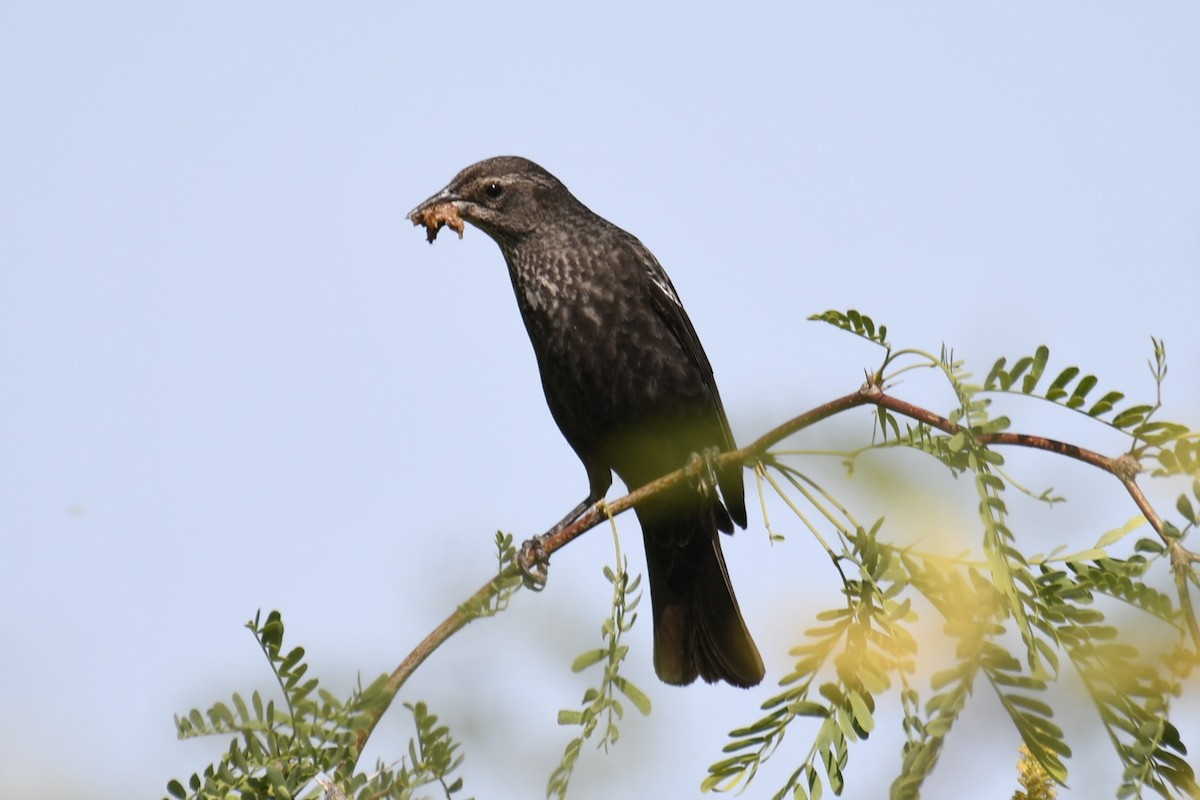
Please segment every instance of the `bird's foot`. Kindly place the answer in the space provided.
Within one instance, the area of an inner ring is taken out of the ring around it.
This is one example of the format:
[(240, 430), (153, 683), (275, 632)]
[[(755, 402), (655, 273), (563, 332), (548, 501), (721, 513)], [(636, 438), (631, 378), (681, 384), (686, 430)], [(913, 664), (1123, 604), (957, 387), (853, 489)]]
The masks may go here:
[(522, 544), (517, 560), (517, 564), (521, 572), (524, 586), (531, 591), (539, 592), (545, 587), (548, 577), (549, 558), (545, 551), (544, 544), (545, 536), (533, 536)]
[(705, 449), (699, 453), (691, 453), (686, 468), (689, 476), (697, 485), (701, 494), (707, 497), (714, 496), (718, 485), (717, 471), (715, 462), (720, 453), (720, 449), (714, 446)]

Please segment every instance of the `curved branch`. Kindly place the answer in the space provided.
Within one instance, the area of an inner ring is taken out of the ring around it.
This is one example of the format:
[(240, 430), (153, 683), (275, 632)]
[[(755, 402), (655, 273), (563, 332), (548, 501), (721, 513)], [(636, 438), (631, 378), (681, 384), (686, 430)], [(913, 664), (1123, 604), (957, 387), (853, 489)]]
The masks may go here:
[[(874, 405), (952, 435), (967, 432), (966, 428), (930, 411), (886, 394), (875, 380), (869, 380), (859, 390), (838, 398), (791, 419), (764, 434), (746, 447), (720, 454), (713, 459), (713, 465), (721, 467), (737, 464), (750, 467), (763, 458), (771, 447), (791, 435), (839, 413), (865, 405)], [(448, 638), (479, 616), (468, 609), (486, 607), (508, 581), (517, 580), (534, 565), (528, 562), (536, 548), (523, 548), (518, 560), (480, 588), (422, 640), (388, 677), (389, 698), (374, 710), (369, 725), (358, 732), (359, 753), (396, 694), (417, 668)], [(1075, 459), (1110, 473), (1119, 479), (1145, 518), (1171, 551), (1172, 563), (1190, 563), (1194, 555), (1182, 549), (1180, 542), (1165, 534), (1163, 523), (1134, 480), (1140, 466), (1129, 455), (1114, 458), (1074, 445), (1043, 437), (1016, 433), (988, 433), (972, 435), (979, 446), (1008, 445), (1038, 449)], [(689, 468), (684, 467), (639, 488), (612, 502), (599, 501), (559, 531), (550, 531), (541, 538), (541, 556), (547, 557), (608, 518), (636, 506), (647, 498), (692, 478)], [(1193, 614), (1189, 618), (1194, 636), (1200, 645), (1200, 631), (1196, 627)]]
[[(387, 682), (388, 698), (372, 711), (369, 724), (358, 732), (358, 753), (362, 752), (367, 741), (398, 691), (421, 664), (447, 639), (477, 617), (466, 609), (488, 605), (507, 581), (519, 578), (533, 565), (528, 563), (511, 565), (481, 587), (422, 640), (414, 649), (390, 674)], [(656, 480), (606, 505), (603, 500), (589, 508), (568, 525), (556, 532), (548, 532), (542, 539), (542, 554), (547, 557), (601, 522), (638, 504), (648, 497), (674, 486), (688, 478), (688, 468), (683, 468)], [(774, 444), (802, 429), (843, 411), (870, 402), (863, 392), (859, 391), (834, 400), (786, 422), (765, 434), (747, 447), (721, 454), (715, 461), (722, 466), (737, 463), (750, 464), (759, 459)], [(533, 552), (528, 548), (523, 548), (523, 553)]]

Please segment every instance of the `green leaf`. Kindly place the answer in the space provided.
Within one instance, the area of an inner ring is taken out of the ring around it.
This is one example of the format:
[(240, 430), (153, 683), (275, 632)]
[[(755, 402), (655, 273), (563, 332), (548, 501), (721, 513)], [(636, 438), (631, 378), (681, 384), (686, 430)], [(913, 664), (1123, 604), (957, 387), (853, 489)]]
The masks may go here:
[(807, 700), (798, 700), (788, 704), (788, 709), (793, 715), (821, 718), (827, 718), (829, 714), (828, 706)]
[(584, 717), (583, 712), (577, 710), (559, 709), (557, 716), (557, 724), (561, 726), (577, 726), (583, 723)]
[(984, 390), (993, 390), (998, 383), (1002, 389), (1007, 389), (1011, 383), (1012, 379), (1004, 370), (1007, 361), (1005, 357), (1000, 357), (993, 365), (985, 379), (984, 384)]
[(646, 716), (650, 714), (651, 710), (651, 700), (635, 685), (622, 676), (618, 676), (613, 680), (616, 687), (632, 702), (639, 712)]
[(1197, 515), (1191, 504), (1189, 497), (1185, 494), (1180, 494), (1176, 503), (1176, 509), (1184, 519), (1193, 524), (1197, 524)]
[(1085, 402), (1086, 396), (1097, 383), (1097, 378), (1091, 374), (1081, 379), (1067, 401), (1068, 408), (1076, 409), (1082, 406)]
[(823, 795), (823, 784), (816, 770), (812, 770), (810, 774), (808, 800), (820, 800)]
[(1033, 357), (1026, 356), (1019, 359), (1005, 381), (1001, 384), (1003, 389), (1008, 390), (1014, 382), (1024, 374), (1033, 363)]
[(854, 721), (859, 728), (865, 733), (869, 734), (875, 725), (872, 713), (868, 707), (866, 702), (860, 694), (856, 692), (849, 692), (849, 698), (850, 704), (854, 714)]
[(1022, 385), (1022, 393), (1027, 394), (1031, 394), (1034, 390), (1043, 373), (1044, 369), (1049, 357), (1049, 349), (1043, 345), (1038, 347), (1036, 352), (1033, 358), (1031, 371), (1025, 378)]
[(1107, 552), (1103, 549), (1098, 547), (1081, 551), (1055, 559), (1065, 562), (1075, 562), (1096, 561), (1107, 557)]
[(1132, 517), (1121, 526), (1105, 533), (1096, 543), (1096, 548), (1104, 548), (1118, 541), (1130, 533), (1142, 527), (1145, 523), (1145, 518), (1140, 514)]
[(1045, 397), (1050, 400), (1056, 401), (1065, 396), (1066, 396), (1065, 386), (1071, 382), (1080, 372), (1079, 367), (1071, 366), (1063, 370), (1055, 379), (1045, 393)]
[(1011, 704), (1028, 710), (1033, 713), (1043, 717), (1049, 717), (1053, 715), (1053, 710), (1049, 705), (1042, 701), (1026, 695), (1022, 695), (1012, 694), (1005, 697), (1006, 701)]
[(606, 649), (595, 649), (581, 654), (571, 663), (571, 670), (576, 673), (580, 672), (597, 663), (605, 659), (608, 654)]
[(1139, 405), (1127, 408), (1117, 414), (1112, 421), (1112, 425), (1119, 429), (1124, 429), (1142, 423), (1148, 414), (1153, 411), (1153, 407), (1148, 405)]
[(1146, 538), (1141, 538), (1135, 544), (1135, 552), (1140, 553), (1145, 553), (1153, 555), (1158, 555), (1164, 552), (1165, 548), (1163, 544), (1158, 540)]
[(1086, 412), (1090, 416), (1097, 417), (1112, 410), (1116, 403), (1124, 399), (1125, 395), (1118, 391), (1111, 391), (1107, 393)]

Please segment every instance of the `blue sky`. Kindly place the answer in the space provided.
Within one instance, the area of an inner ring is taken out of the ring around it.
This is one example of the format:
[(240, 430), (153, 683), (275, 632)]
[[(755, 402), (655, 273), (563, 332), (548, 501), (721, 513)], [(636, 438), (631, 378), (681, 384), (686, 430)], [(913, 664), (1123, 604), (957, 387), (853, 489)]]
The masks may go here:
[[(476, 229), (429, 245), (402, 215), (472, 161), (496, 154), (524, 154), (553, 171), (591, 208), (642, 238), (671, 274), (713, 362), (735, 435), (745, 442), (780, 420), (856, 388), (874, 351), (805, 317), (822, 309), (856, 307), (888, 325), (897, 344), (935, 350), (945, 341), (977, 368), (1049, 343), (1060, 367), (1074, 362), (1135, 397), (1152, 393), (1145, 365), (1152, 335), (1168, 342), (1167, 417), (1200, 425), (1200, 147), (1200, 9), (1189, 3), (662, 4), (402, 4), (46, 2), (0, 5), (0, 570), (0, 796), (146, 797), (211, 760), (224, 742), (176, 742), (170, 715), (238, 691), (269, 687), (269, 676), (243, 624), (258, 609), (282, 608), (290, 635), (335, 688), (388, 669), (491, 571), (493, 530), (529, 535), (550, 525), (586, 491), (585, 474), (549, 419), (499, 251)], [(472, 626), (433, 657), (402, 699), (424, 699), (467, 740), (466, 789), (483, 798), (538, 795), (568, 736), (553, 720), (588, 684), (567, 669), (574, 655), (595, 645), (610, 593), (599, 569), (613, 557), (610, 536), (599, 531), (557, 556), (546, 593), (519, 597), (505, 617)], [(666, 688), (651, 677), (648, 624), (631, 636), (630, 676), (653, 694), (654, 716), (628, 720), (612, 754), (585, 753), (573, 796), (691, 796), (730, 728), (749, 722), (771, 689)], [(757, 520), (725, 546), (736, 587), (775, 681), (814, 610), (837, 604), (837, 580), (814, 542), (791, 522), (788, 543), (771, 548)], [(1104, 476), (1045, 457), (1013, 457), (1024, 481), (1056, 486), (1071, 502), (1050, 512), (1029, 505), (1028, 531), (1083, 548), (1134, 512)], [(986, 779), (1010, 788), (1015, 739), (980, 692), (927, 793), (950, 798)], [(898, 525), (973, 528), (967, 487), (940, 480), (937, 499), (896, 510), (868, 487), (839, 489)], [(1117, 779), (1085, 708), (1073, 723), (1072, 798), (1108, 795)], [(898, 719), (852, 755), (846, 797), (877, 797), (898, 766)], [(1120, 442), (1026, 404), (1015, 427), (1119, 450)], [(913, 376), (897, 391), (943, 409), (951, 401), (935, 381)], [(396, 712), (371, 757), (397, 755), (409, 728)], [(622, 520), (624, 549), (641, 569), (640, 540), (633, 519)], [(838, 423), (827, 436), (868, 436), (863, 415)], [(756, 797), (804, 746), (796, 734)], [(1181, 715), (1196, 747), (1200, 721)]]

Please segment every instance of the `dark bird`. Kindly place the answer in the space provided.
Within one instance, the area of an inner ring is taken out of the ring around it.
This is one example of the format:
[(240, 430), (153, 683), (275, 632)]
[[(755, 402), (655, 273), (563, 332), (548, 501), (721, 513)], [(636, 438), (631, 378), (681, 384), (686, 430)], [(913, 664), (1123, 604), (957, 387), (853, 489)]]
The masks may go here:
[[(536, 356), (549, 411), (587, 471), (588, 497), (563, 520), (569, 522), (606, 494), (614, 470), (631, 490), (688, 464), (695, 455), (736, 448), (708, 359), (670, 279), (653, 255), (638, 239), (592, 212), (543, 167), (520, 157), (496, 157), (471, 165), (408, 215), (412, 222), (428, 226), (430, 242), (443, 222), (461, 233), (463, 219), (483, 231), (499, 245), (507, 264), (516, 299)], [(747, 526), (742, 471), (737, 465), (716, 472), (723, 504), (714, 487), (690, 482), (635, 507), (644, 535), (654, 623), (654, 666), (659, 677), (668, 684), (687, 685), (698, 677), (748, 688), (761, 682), (765, 667), (738, 609), (717, 536)]]

